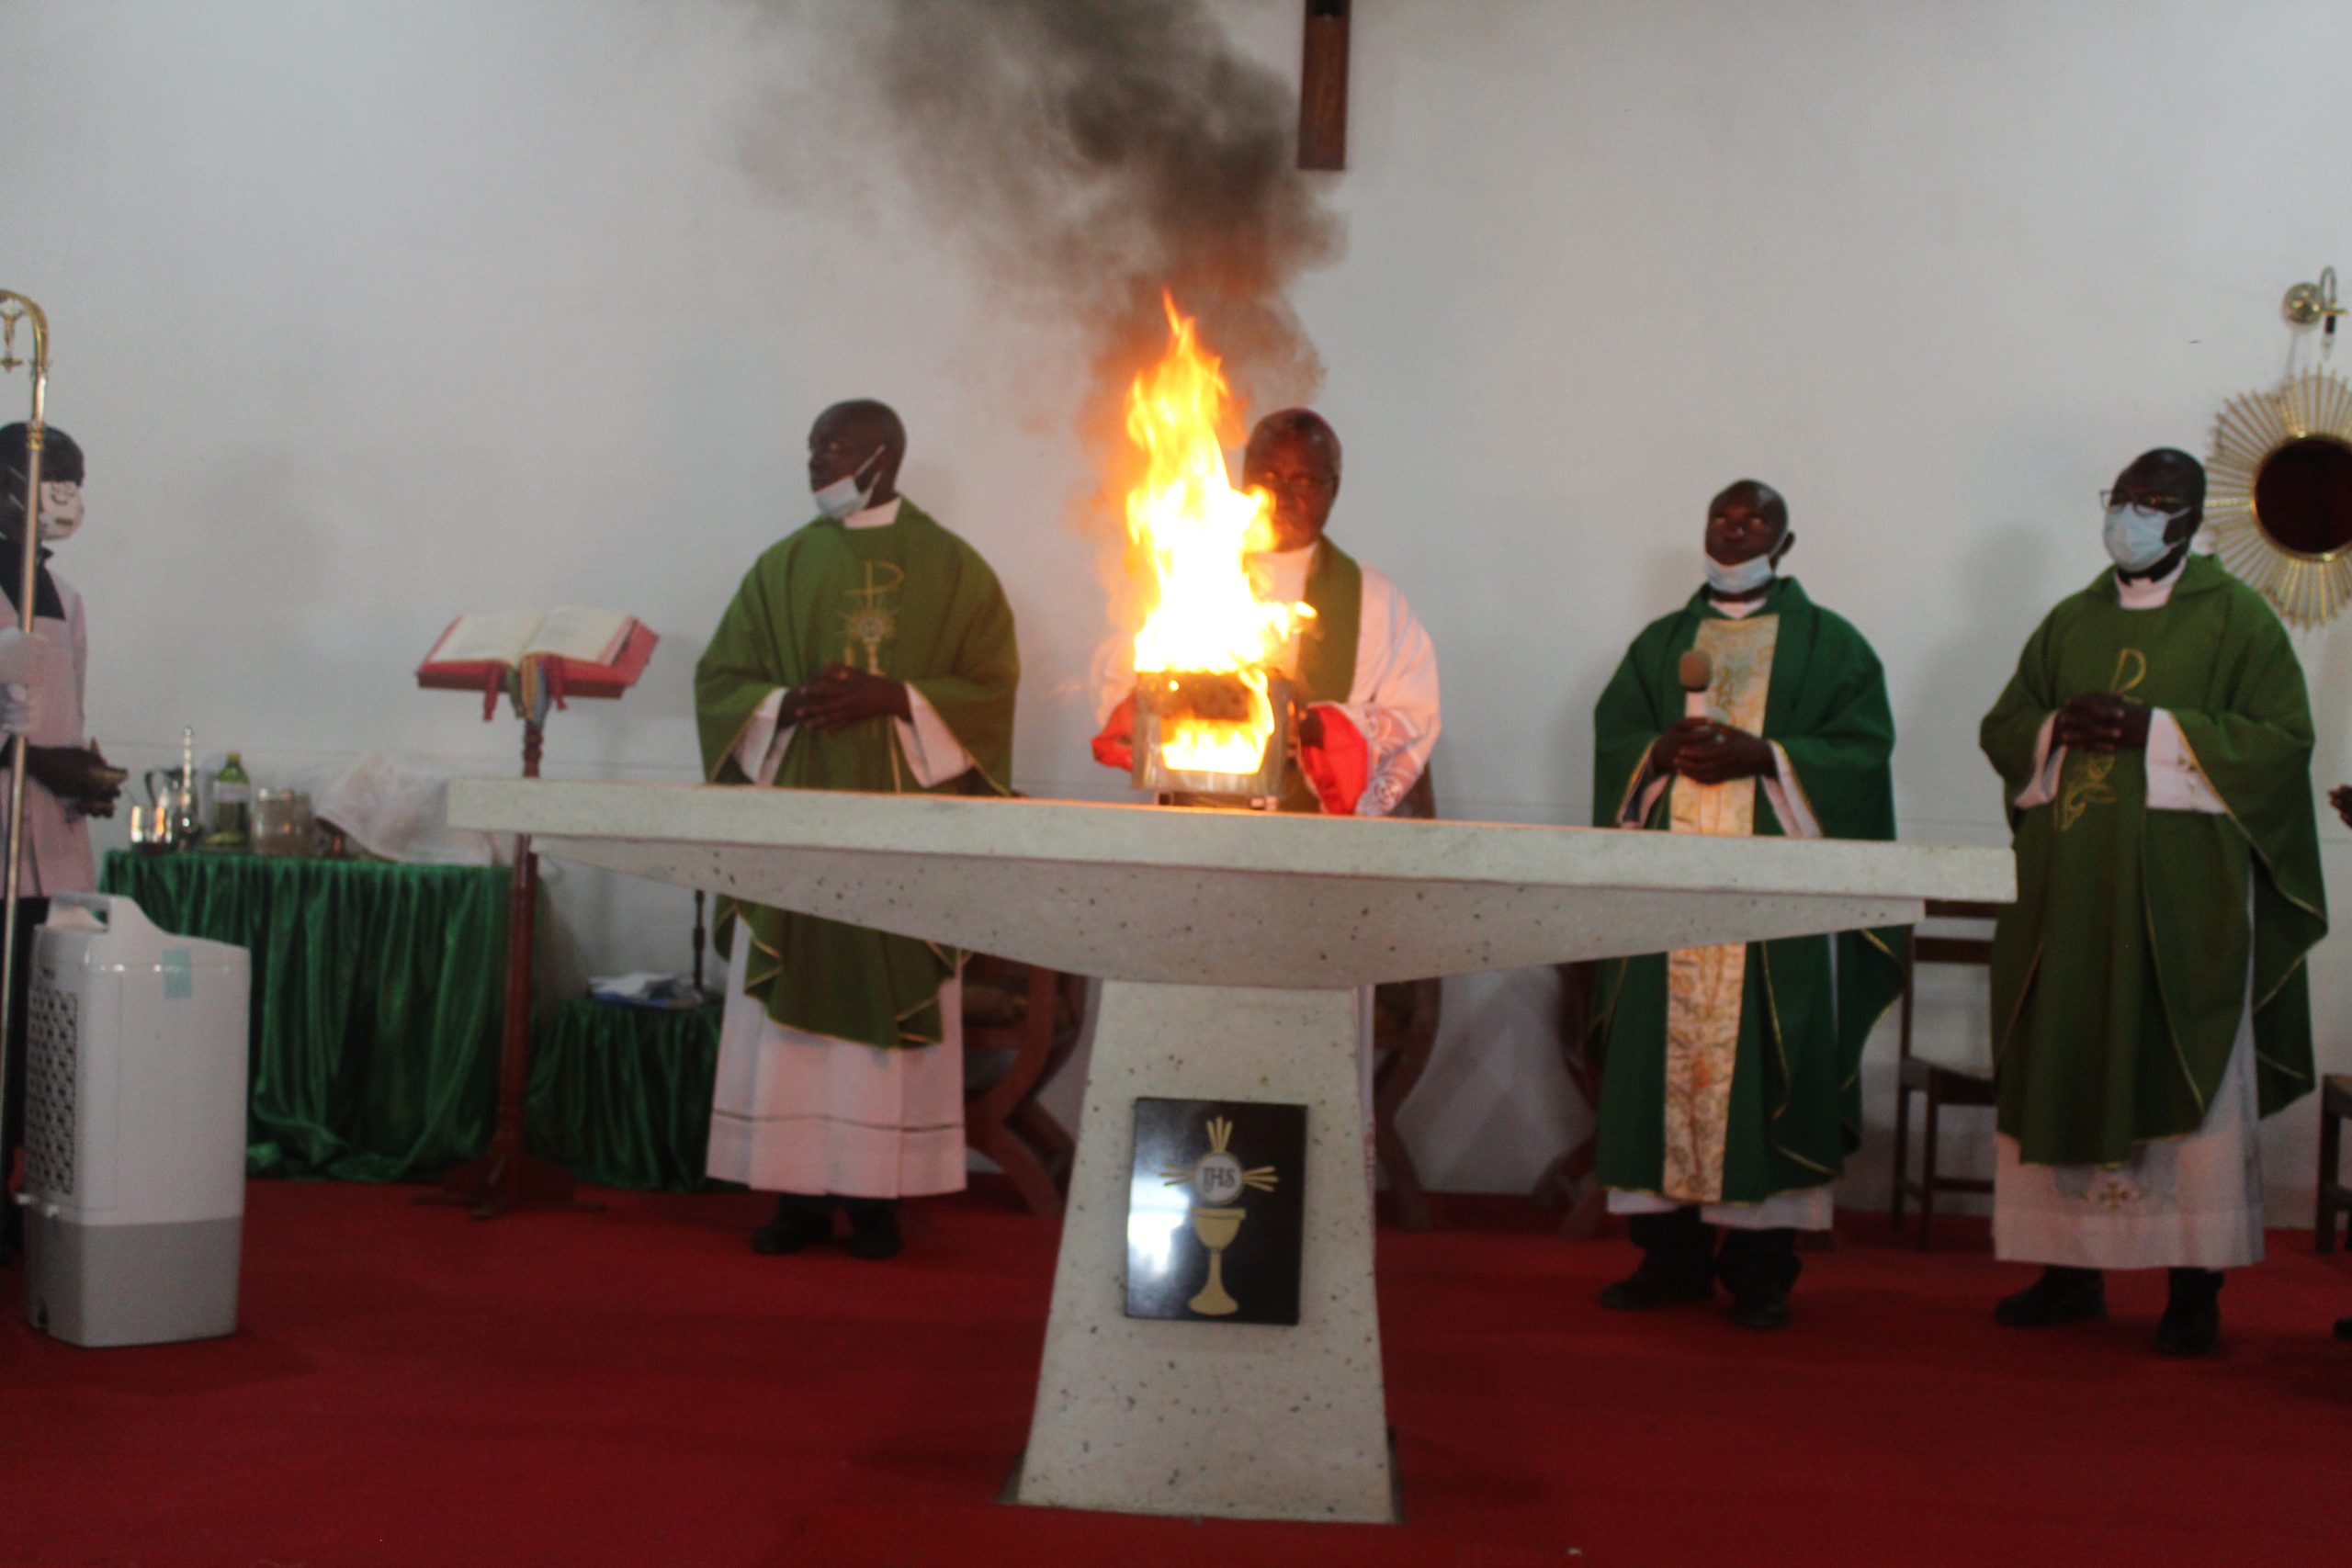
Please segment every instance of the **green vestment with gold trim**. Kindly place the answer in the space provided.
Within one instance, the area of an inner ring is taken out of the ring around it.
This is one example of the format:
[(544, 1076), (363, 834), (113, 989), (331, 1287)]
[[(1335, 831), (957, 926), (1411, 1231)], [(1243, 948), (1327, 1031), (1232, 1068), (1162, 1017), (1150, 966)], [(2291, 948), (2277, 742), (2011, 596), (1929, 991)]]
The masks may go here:
[(2018, 1140), (2021, 1160), (2037, 1165), (2117, 1165), (2138, 1143), (2196, 1132), (2221, 1082), (2252, 985), (2260, 1113), (2269, 1115), (2312, 1088), (2313, 1053), (2305, 956), (2327, 929), (2310, 771), (2313, 735), (2301, 669), (2271, 606), (2208, 556), (2192, 556), (2163, 608), (2125, 609), (2111, 571), (2054, 608), (2027, 643), (2015, 675), (1981, 727), (1981, 743), (2012, 802), (2031, 784), (2042, 724), (2075, 695), (2113, 690), (2171, 715), (2198, 769), (2227, 813), (2147, 809), (2144, 752), (2068, 753), (2049, 803), (2011, 812), (2019, 895), (1996, 929), (1992, 1021), (2000, 1131)]
[[(1314, 613), (1300, 627), (1294, 696), (1301, 704), (1348, 704), (1353, 690), (1362, 616), (1363, 578), (1360, 563), (1327, 538), (1319, 538), (1308, 571), (1302, 598)], [(1319, 814), (1324, 807), (1294, 753), (1284, 767), (1284, 792), (1277, 809), (1291, 813)]]
[[(1604, 1062), (1598, 1171), (1603, 1185), (1690, 1202), (1748, 1203), (1833, 1180), (1860, 1140), (1859, 1063), (1865, 1040), (1903, 987), (1900, 929), (1842, 932), (1834, 939), (1815, 935), (1605, 963), (1590, 1028)], [(1703, 592), (1639, 634), (1596, 705), (1595, 826), (1616, 827), (1637, 797), (1654, 741), (1684, 715), (1678, 660), (1695, 646), (1710, 649), (1718, 672), (1710, 712), (1748, 728), (1781, 746), (1795, 776), (1780, 781), (1832, 839), (1890, 840), (1895, 835), (1890, 761), (1894, 734), (1882, 667), (1871, 648), (1848, 621), (1814, 604), (1795, 580), (1782, 577), (1747, 617), (1725, 617)], [(1758, 780), (1699, 789), (1678, 778), (1650, 807), (1644, 827), (1781, 836), (1785, 831)], [(1732, 821), (1700, 823), (1691, 815), (1702, 798)], [(1711, 982), (1697, 957), (1714, 958)]]
[[(835, 660), (887, 676), (922, 694), (976, 765), (929, 794), (1008, 794), (1019, 663), (1012, 614), (993, 571), (970, 546), (904, 499), (892, 524), (854, 529), (820, 517), (769, 548), (748, 573), (695, 669), (696, 708), (705, 778), (715, 784), (750, 784), (734, 752), (761, 705), (773, 691), (802, 685)], [(961, 956), (926, 942), (760, 906), (721, 901), (717, 923), (723, 952), (739, 925), (752, 946), (744, 966), (746, 988), (777, 1022), (800, 1031), (880, 1046), (924, 1045), (944, 1038), (937, 995)], [(774, 780), (775, 787), (895, 793), (920, 791), (891, 717), (872, 717), (827, 735), (808, 726), (795, 729)]]

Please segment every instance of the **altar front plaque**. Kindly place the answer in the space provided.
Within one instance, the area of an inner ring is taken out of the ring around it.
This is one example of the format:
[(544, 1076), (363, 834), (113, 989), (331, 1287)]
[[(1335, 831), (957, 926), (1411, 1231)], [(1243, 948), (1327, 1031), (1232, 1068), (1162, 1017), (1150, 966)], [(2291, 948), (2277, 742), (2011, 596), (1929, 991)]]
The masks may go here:
[(1126, 1314), (1127, 1317), (1292, 1325), (1298, 1324), (1307, 1125), (1305, 1105), (1145, 1098), (1135, 1101), (1133, 1168), (1126, 1227)]

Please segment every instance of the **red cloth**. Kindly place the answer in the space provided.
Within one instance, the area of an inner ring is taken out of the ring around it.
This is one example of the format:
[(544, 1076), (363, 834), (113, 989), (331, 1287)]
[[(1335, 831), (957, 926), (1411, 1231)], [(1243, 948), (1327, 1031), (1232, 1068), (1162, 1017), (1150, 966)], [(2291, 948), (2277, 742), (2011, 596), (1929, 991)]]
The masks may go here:
[(1311, 709), (1321, 720), (1321, 741), (1317, 745), (1300, 744), (1299, 756), (1302, 769), (1313, 785), (1327, 815), (1352, 816), (1369, 779), (1370, 748), (1361, 731), (1337, 705), (1317, 704)]
[(1091, 744), (1095, 760), (1104, 766), (1123, 771), (1131, 771), (1133, 763), (1133, 742), (1135, 714), (1135, 699), (1131, 694), (1114, 708)]

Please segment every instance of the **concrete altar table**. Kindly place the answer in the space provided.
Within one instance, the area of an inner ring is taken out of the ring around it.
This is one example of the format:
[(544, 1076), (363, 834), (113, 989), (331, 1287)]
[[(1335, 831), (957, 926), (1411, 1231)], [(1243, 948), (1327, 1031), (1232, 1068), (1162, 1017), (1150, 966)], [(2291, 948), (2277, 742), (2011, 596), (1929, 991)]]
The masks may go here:
[[(1013, 1494), (1023, 1503), (1159, 1513), (1370, 1521), (1394, 1518), (1366, 1182), (1356, 987), (1379, 982), (1917, 921), (1927, 897), (1999, 902), (2015, 896), (2007, 850), (1672, 835), (1435, 821), (1375, 820), (1069, 803), (591, 783), (469, 780), (452, 785), (453, 825), (531, 835), (540, 853), (1091, 976), (1103, 985), (1033, 1427)], [(1129, 1318), (1124, 1310), (1134, 1102), (1140, 1097), (1302, 1103), (1308, 1107), (1302, 1286), (1297, 1326)]]

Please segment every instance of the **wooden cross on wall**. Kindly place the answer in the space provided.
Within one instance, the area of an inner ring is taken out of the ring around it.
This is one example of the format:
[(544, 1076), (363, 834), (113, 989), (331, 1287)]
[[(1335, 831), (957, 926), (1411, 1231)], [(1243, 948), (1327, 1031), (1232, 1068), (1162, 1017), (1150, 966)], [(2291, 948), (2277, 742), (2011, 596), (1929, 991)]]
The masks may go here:
[(1340, 170), (1345, 168), (1349, 27), (1351, 0), (1306, 0), (1298, 166), (1304, 169)]

